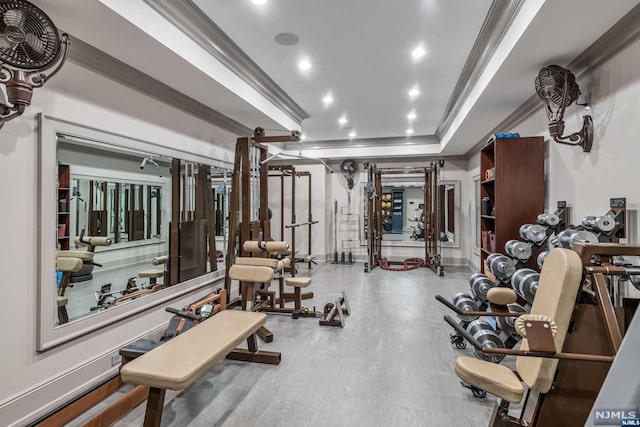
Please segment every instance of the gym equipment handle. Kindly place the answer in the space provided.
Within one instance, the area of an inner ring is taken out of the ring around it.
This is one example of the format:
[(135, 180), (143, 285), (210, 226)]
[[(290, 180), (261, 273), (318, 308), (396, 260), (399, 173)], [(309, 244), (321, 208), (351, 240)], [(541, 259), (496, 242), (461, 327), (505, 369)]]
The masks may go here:
[(444, 298), (440, 295), (435, 295), (436, 300), (440, 302), (459, 315), (464, 315), (467, 313), (462, 312), (459, 308), (452, 304), (451, 302)]
[(452, 318), (448, 315), (444, 315), (444, 320), (453, 327), (460, 336), (461, 336), (477, 349), (480, 351), (483, 351), (483, 347), (481, 343), (477, 339), (472, 336), (459, 324)]
[(174, 308), (170, 307), (166, 307), (165, 311), (179, 316), (182, 317), (196, 321), (201, 321), (203, 317), (196, 315), (195, 315), (187, 311)]

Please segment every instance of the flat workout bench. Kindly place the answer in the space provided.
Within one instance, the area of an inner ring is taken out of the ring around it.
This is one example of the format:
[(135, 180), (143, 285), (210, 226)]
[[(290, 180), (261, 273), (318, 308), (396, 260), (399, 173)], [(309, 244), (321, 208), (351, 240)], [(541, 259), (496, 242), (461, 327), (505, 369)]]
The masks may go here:
[[(160, 426), (166, 389), (175, 390), (182, 390), (190, 385), (214, 364), (225, 357), (230, 359), (279, 365), (281, 357), (279, 352), (258, 351), (255, 333), (265, 322), (267, 316), (263, 313), (229, 310), (225, 310), (204, 322), (123, 366), (121, 370), (121, 378), (126, 383), (150, 386), (144, 422), (144, 426)], [(235, 349), (243, 340), (247, 340), (249, 350)]]

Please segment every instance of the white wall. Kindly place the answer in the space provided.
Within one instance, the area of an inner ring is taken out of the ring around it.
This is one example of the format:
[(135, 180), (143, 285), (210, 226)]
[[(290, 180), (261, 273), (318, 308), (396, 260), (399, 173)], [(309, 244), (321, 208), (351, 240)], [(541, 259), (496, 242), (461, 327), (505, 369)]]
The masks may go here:
[[(0, 268), (3, 273), (3, 282), (7, 287), (3, 295), (3, 308), (0, 312), (0, 324), (6, 325), (3, 344), (0, 351), (0, 425), (23, 425), (86, 387), (106, 372), (114, 373), (110, 359), (120, 346), (161, 326), (169, 319), (161, 308), (137, 314), (129, 321), (114, 324), (43, 353), (36, 353), (37, 303), (37, 270), (36, 265), (38, 220), (37, 179), (37, 144), (36, 113), (43, 112), (54, 117), (170, 147), (175, 147), (201, 155), (232, 161), (232, 152), (226, 148), (235, 141), (235, 136), (84, 69), (70, 62), (45, 87), (35, 90), (32, 105), (22, 117), (8, 123), (0, 131), (0, 187), (2, 242), (13, 242), (0, 248)], [(207, 290), (175, 300), (172, 305), (179, 306)]]

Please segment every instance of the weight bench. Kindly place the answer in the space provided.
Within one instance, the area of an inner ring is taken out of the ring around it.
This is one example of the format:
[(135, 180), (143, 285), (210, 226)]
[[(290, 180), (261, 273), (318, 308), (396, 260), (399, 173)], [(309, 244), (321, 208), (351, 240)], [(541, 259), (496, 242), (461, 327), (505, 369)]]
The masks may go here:
[[(149, 392), (144, 422), (144, 426), (160, 426), (166, 389), (181, 390), (186, 388), (222, 358), (278, 365), (282, 357), (279, 352), (258, 351), (255, 332), (265, 324), (266, 315), (261, 313), (231, 310), (225, 310), (204, 322), (197, 327), (189, 330), (123, 366), (121, 370), (121, 377), (124, 383), (148, 386)], [(235, 349), (243, 340), (247, 341), (248, 349)]]

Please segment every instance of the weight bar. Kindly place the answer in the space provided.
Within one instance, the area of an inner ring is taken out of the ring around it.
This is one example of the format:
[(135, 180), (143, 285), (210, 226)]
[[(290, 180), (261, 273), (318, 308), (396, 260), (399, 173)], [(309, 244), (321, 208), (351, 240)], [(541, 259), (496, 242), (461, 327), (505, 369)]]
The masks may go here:
[(542, 243), (546, 239), (547, 235), (547, 229), (541, 225), (537, 224), (525, 224), (520, 227), (519, 232), (520, 235), (523, 240), (537, 244)]
[(560, 223), (560, 219), (558, 215), (554, 214), (539, 214), (537, 217), (537, 222), (542, 225), (546, 225), (552, 227), (557, 225)]
[(596, 235), (589, 231), (586, 230), (568, 229), (559, 233), (557, 237), (557, 244), (561, 247), (568, 249), (571, 249), (573, 244), (580, 243), (597, 243), (598, 239)]
[[(453, 304), (456, 308), (462, 312), (478, 311), (478, 306), (475, 301), (472, 297), (465, 293), (456, 293), (453, 298)], [(470, 322), (477, 319), (479, 316), (467, 316), (457, 315), (461, 320), (465, 322)]]
[(474, 296), (478, 300), (483, 301), (487, 301), (487, 294), (490, 289), (497, 286), (494, 282), (485, 275), (480, 273), (475, 273), (470, 278), (470, 287)]
[(524, 262), (526, 262), (532, 255), (532, 248), (530, 243), (523, 242), (516, 240), (508, 240), (505, 245), (505, 250), (507, 254)]
[(606, 233), (612, 231), (615, 227), (615, 220), (607, 215), (598, 217), (594, 216), (587, 216), (583, 217), (581, 224), (588, 229)]
[[(479, 319), (471, 322), (467, 327), (467, 331), (480, 346), (480, 348), (505, 348), (505, 344), (488, 321), (483, 319)], [(478, 359), (495, 363), (498, 363), (506, 356), (497, 354), (493, 355), (486, 354), (477, 348), (474, 348), (474, 354)]]
[(528, 302), (532, 304), (538, 286), (540, 275), (539, 273), (532, 269), (526, 268), (516, 270), (511, 279), (511, 284), (516, 293)]
[(488, 269), (498, 278), (502, 280), (507, 280), (512, 276), (516, 269), (514, 262), (511, 259), (504, 255), (495, 253), (488, 256), (486, 260)]
[(546, 258), (549, 253), (549, 251), (541, 251), (537, 257), (537, 264), (540, 269), (542, 269), (542, 267)]
[[(501, 330), (511, 335), (516, 335), (517, 333), (515, 329), (515, 321), (516, 317), (497, 317), (496, 320), (497, 324)], [(527, 311), (524, 307), (517, 303), (513, 303), (507, 305), (509, 312), (518, 313), (526, 313)]]

